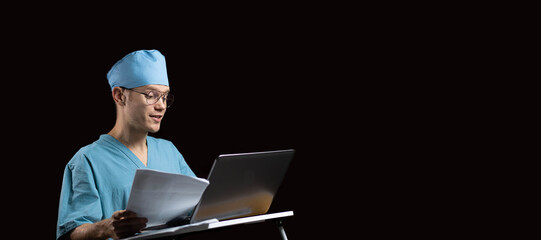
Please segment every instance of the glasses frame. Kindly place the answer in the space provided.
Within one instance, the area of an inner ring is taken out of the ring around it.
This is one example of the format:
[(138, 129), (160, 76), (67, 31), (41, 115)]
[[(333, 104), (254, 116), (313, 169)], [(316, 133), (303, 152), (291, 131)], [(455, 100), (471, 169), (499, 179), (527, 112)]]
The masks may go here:
[[(169, 92), (163, 93), (159, 91), (155, 90), (148, 90), (148, 92), (146, 94), (145, 92), (141, 92), (131, 89), (123, 87), (121, 87), (122, 89), (132, 91), (141, 94), (145, 96), (146, 103), (149, 105), (153, 105), (157, 103), (161, 99), (165, 100), (166, 109), (167, 108), (169, 108), (172, 104), (174, 101), (174, 95), (173, 95)], [(151, 99), (151, 96), (149, 96), (149, 92), (152, 91), (158, 92), (161, 94), (156, 102), (152, 103), (149, 103), (149, 99)]]

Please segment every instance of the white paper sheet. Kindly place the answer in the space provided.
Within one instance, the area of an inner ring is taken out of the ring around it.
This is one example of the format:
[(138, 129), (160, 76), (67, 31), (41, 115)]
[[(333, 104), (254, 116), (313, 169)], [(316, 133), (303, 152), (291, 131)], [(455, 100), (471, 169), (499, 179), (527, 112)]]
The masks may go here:
[(191, 212), (199, 201), (206, 188), (209, 184), (208, 180), (200, 178), (196, 178), (184, 175), (168, 173), (149, 169), (137, 169), (126, 209), (135, 212), (139, 216), (148, 218), (147, 227), (165, 224), (167, 222), (178, 217), (187, 217)]

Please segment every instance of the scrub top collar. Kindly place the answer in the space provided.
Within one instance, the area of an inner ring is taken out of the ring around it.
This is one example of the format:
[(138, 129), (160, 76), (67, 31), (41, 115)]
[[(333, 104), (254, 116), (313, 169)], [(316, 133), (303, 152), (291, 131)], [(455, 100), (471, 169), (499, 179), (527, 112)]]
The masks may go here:
[(122, 143), (112, 136), (107, 134), (101, 134), (100, 139), (105, 141), (109, 143), (113, 146), (118, 149), (123, 153), (139, 168), (148, 168), (150, 165), (152, 161), (151, 160), (151, 155), (152, 157), (151, 151), (153, 151), (152, 141), (149, 141), (149, 137), (147, 135), (147, 148), (148, 146), (147, 155), (147, 166), (145, 166), (141, 160), (128, 148)]

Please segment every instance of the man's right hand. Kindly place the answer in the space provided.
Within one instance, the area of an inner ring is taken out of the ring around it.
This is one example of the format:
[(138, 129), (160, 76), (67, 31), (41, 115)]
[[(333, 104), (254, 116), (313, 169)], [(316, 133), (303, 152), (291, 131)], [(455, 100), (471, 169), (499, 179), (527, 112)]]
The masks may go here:
[(74, 229), (69, 235), (71, 240), (84, 239), (105, 239), (110, 238), (117, 239), (131, 236), (140, 231), (142, 228), (146, 227), (147, 219), (143, 217), (137, 217), (137, 214), (131, 211), (124, 210), (120, 210), (113, 213), (114, 214), (110, 218), (91, 224), (83, 224)]
[(139, 232), (142, 228), (146, 227), (147, 219), (143, 217), (137, 217), (137, 214), (134, 212), (126, 210), (121, 210), (113, 213), (112, 217), (111, 217), (115, 235), (119, 238), (123, 238), (131, 236)]

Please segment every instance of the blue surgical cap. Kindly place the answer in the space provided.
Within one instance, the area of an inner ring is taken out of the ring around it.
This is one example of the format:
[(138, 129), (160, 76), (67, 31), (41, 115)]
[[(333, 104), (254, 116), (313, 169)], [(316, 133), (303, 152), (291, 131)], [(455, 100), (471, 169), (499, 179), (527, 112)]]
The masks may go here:
[(139, 50), (128, 54), (116, 63), (107, 74), (107, 78), (111, 87), (111, 91), (115, 87), (135, 88), (137, 87), (154, 84), (169, 86), (165, 58), (158, 50)]

